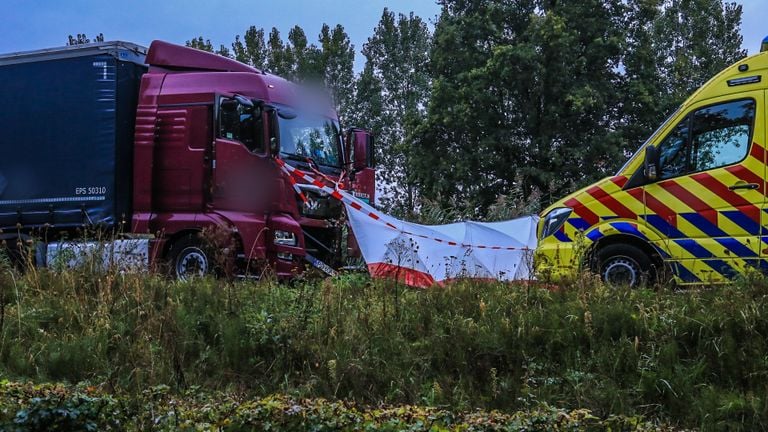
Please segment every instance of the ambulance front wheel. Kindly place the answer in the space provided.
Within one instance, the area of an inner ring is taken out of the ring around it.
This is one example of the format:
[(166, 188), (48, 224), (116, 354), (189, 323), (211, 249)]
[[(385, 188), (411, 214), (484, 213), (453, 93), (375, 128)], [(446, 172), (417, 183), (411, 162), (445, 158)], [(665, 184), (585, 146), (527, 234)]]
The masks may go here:
[(611, 288), (626, 287), (636, 288), (646, 285), (651, 278), (652, 268), (651, 260), (646, 253), (637, 247), (629, 244), (611, 244), (602, 248), (597, 251), (594, 269), (600, 276), (601, 280)]

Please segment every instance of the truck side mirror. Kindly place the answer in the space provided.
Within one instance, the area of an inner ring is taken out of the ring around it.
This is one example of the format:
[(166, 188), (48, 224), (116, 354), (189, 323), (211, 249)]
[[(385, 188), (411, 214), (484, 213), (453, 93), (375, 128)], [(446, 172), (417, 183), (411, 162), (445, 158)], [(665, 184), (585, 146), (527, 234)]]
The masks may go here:
[(374, 160), (373, 156), (374, 152), (374, 142), (373, 135), (368, 131), (360, 129), (351, 129), (348, 134), (349, 140), (351, 141), (350, 146), (352, 149), (352, 158), (351, 162), (352, 166), (352, 170), (356, 172), (374, 166)]
[(659, 164), (660, 159), (658, 149), (655, 145), (648, 145), (645, 151), (644, 170), (645, 176), (647, 181), (652, 182), (657, 180), (658, 176)]
[(253, 109), (254, 105), (253, 101), (243, 96), (239, 95), (235, 95), (234, 98), (239, 104), (244, 106), (247, 108)]
[(278, 114), (277, 110), (269, 106), (267, 109), (268, 116), (269, 136), (269, 150), (271, 155), (275, 156), (279, 155), (280, 151), (280, 134), (279, 127)]

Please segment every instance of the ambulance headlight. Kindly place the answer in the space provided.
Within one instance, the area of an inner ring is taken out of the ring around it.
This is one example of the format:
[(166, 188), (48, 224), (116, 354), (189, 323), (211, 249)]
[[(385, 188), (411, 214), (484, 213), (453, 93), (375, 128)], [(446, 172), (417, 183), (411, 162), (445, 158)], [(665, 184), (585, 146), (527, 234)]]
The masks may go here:
[(545, 216), (540, 239), (543, 239), (557, 232), (563, 225), (571, 213), (572, 212), (571, 208), (564, 207), (562, 208), (557, 208), (551, 211)]

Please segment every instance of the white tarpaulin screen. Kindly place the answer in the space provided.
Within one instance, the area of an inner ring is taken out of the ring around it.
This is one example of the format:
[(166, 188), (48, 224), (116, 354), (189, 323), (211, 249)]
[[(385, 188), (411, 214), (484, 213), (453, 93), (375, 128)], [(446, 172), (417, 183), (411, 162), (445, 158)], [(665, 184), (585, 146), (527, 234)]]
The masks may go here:
[(475, 278), (501, 280), (513, 280), (530, 279), (532, 275), (532, 253), (536, 245), (536, 230), (537, 216), (529, 216), (507, 221), (490, 223), (470, 222), (431, 226), (408, 223), (381, 213), (337, 187), (330, 187), (322, 181), (285, 163), (277, 157), (275, 161), (286, 175), (300, 198), (307, 201), (295, 179), (302, 180), (344, 203), (353, 231), (372, 276), (396, 278), (412, 286), (426, 287), (459, 278)]
[(536, 230), (537, 216), (528, 216), (501, 222), (467, 222), (429, 226), (405, 222), (383, 214), (356, 200), (358, 205), (353, 206), (345, 202), (350, 223), (367, 265), (372, 276), (396, 278), (409, 285), (423, 287), (439, 284), (458, 278), (474, 278), (500, 280), (513, 280), (530, 279), (532, 275), (532, 253), (536, 246)]

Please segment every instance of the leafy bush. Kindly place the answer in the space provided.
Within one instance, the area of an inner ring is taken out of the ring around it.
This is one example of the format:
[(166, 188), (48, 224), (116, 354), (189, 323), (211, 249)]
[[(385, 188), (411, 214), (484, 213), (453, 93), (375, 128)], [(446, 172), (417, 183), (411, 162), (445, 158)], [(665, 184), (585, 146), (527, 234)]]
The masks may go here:
[(0, 419), (0, 427), (5, 431), (83, 431), (122, 430), (120, 410), (115, 400), (108, 396), (94, 396), (72, 391), (62, 386), (51, 385), (35, 386), (29, 384), (25, 385), (5, 381), (0, 384)]
[(70, 388), (58, 385), (35, 385), (4, 382), (0, 386), (0, 395), (4, 401), (0, 407), (0, 427), (8, 431), (141, 430), (173, 431), (180, 430), (212, 430), (235, 431), (269, 430), (278, 431), (494, 431), (532, 431), (631, 430), (635, 431), (672, 430), (666, 426), (645, 422), (640, 419), (615, 416), (600, 420), (587, 410), (567, 411), (550, 407), (544, 404), (533, 409), (508, 414), (478, 410), (465, 413), (454, 413), (443, 409), (413, 406), (392, 406), (364, 407), (348, 402), (333, 402), (322, 399), (299, 399), (278, 395), (248, 400), (229, 393), (208, 393), (195, 389), (178, 396), (170, 395), (167, 387), (159, 386), (127, 399), (125, 395), (117, 398), (103, 394), (93, 388)]

